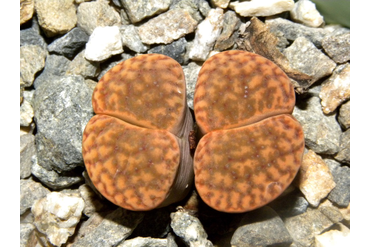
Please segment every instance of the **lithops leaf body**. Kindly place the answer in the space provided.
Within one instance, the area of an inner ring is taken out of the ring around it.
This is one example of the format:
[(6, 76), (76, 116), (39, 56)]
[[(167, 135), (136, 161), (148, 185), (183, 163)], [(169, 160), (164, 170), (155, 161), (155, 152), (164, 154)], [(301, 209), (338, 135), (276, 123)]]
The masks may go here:
[(295, 102), (295, 95), (293, 87), (289, 79), (281, 69), (266, 58), (249, 52), (233, 50), (219, 53), (208, 59), (203, 65), (199, 73), (194, 96), (194, 110), (196, 121), (203, 136), (200, 140), (194, 155), (195, 184), (201, 198), (210, 206), (217, 210), (225, 212), (246, 212), (265, 205), (277, 197), (287, 188), (294, 178), (301, 164), (304, 147), (304, 138), (301, 126), (291, 115)]
[(120, 63), (107, 72), (101, 79), (95, 88), (92, 99), (93, 107), (96, 114), (86, 126), (83, 137), (83, 155), (87, 171), (93, 183), (102, 195), (117, 205), (130, 210), (141, 211), (149, 210), (167, 205), (184, 198), (190, 189), (193, 178), (192, 160), (189, 151), (188, 136), (193, 127), (193, 121), (186, 102), (186, 91), (184, 75), (181, 67), (174, 59), (158, 54), (147, 54), (132, 58)]

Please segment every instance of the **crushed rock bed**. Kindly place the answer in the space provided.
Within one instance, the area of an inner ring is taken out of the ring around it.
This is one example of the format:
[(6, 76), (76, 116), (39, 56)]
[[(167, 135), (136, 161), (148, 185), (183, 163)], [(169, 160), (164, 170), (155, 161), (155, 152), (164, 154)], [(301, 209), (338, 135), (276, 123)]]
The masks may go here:
[[(163, 0), (141, 1), (107, 0), (83, 1), (21, 0), (20, 58), (20, 240), (22, 246), (146, 246), (331, 246), (348, 241), (350, 233), (350, 35), (350, 29), (337, 25), (327, 25), (318, 11), (308, 0), (301, 1), (280, 0), (272, 1), (274, 6), (263, 6), (256, 0), (245, 2), (222, 0)], [(194, 189), (185, 200), (166, 207), (146, 212), (134, 212), (119, 208), (99, 195), (87, 177), (82, 157), (82, 133), (88, 121), (94, 114), (91, 103), (92, 92), (100, 78), (113, 66), (138, 54), (159, 53), (169, 56), (181, 64), (186, 78), (188, 108), (193, 109), (194, 88), (200, 68), (206, 59), (220, 51), (237, 49), (254, 52), (271, 60), (284, 70), (293, 83), (296, 93), (296, 105), (292, 114), (302, 125), (305, 136), (306, 148), (301, 168), (293, 182), (281, 196), (262, 208), (241, 214), (228, 214), (215, 211), (202, 202)]]

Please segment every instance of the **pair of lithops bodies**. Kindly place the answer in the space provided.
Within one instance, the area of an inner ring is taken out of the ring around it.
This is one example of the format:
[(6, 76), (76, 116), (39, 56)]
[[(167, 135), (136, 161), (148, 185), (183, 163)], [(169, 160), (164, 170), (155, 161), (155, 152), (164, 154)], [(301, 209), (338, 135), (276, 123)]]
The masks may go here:
[(285, 73), (272, 62), (256, 54), (234, 50), (219, 53), (208, 59), (203, 65), (199, 73), (194, 95), (194, 113), (200, 138), (193, 158), (189, 146), (189, 135), (193, 128), (193, 119), (186, 102), (186, 85), (182, 67), (174, 60), (161, 54), (148, 54), (135, 57), (120, 63), (107, 72), (101, 79), (94, 90), (92, 102), (96, 115), (88, 122), (83, 135), (83, 156), (89, 177), (100, 193), (114, 204), (130, 210), (143, 211), (165, 206), (183, 199), (192, 187), (194, 179), (197, 191), (206, 204), (217, 210), (225, 212), (246, 212), (265, 205), (280, 195), (292, 181), (300, 166), (304, 148), (303, 132), (301, 126), (291, 115), (295, 102), (295, 95), (293, 87)]

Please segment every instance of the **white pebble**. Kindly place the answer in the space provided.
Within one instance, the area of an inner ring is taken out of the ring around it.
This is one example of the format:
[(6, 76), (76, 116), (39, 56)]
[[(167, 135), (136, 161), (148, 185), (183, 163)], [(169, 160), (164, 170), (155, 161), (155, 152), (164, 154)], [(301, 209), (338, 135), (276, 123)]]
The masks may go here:
[(97, 27), (95, 28), (86, 45), (85, 56), (86, 59), (92, 61), (101, 61), (106, 59), (114, 55), (118, 54), (123, 53), (123, 49), (119, 27), (115, 26), (107, 26), (105, 27)]

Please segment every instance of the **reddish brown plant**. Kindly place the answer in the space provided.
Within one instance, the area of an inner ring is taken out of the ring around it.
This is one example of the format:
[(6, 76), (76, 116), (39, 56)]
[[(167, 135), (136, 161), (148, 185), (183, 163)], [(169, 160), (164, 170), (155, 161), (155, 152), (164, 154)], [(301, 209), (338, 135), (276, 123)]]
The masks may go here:
[(194, 101), (194, 110), (196, 121), (203, 136), (196, 149), (194, 159), (195, 184), (200, 196), (208, 205), (217, 210), (225, 212), (246, 212), (265, 205), (280, 195), (293, 180), (301, 164), (304, 147), (304, 138), (302, 129), (299, 123), (290, 115), (295, 104), (295, 95), (293, 87), (285, 73), (271, 61), (259, 55), (243, 51), (234, 50), (219, 53), (208, 59), (201, 68), (195, 90)]
[(83, 135), (83, 157), (87, 171), (93, 183), (102, 195), (115, 204), (124, 208), (137, 211), (143, 211), (165, 206), (184, 198), (189, 191), (193, 180), (193, 169), (188, 140), (189, 133), (193, 127), (193, 121), (186, 102), (186, 91), (184, 75), (181, 66), (174, 60), (166, 56), (158, 54), (147, 54), (132, 58), (120, 63), (107, 72), (100, 80), (94, 91), (92, 100), (93, 108), (96, 115), (88, 122)]

